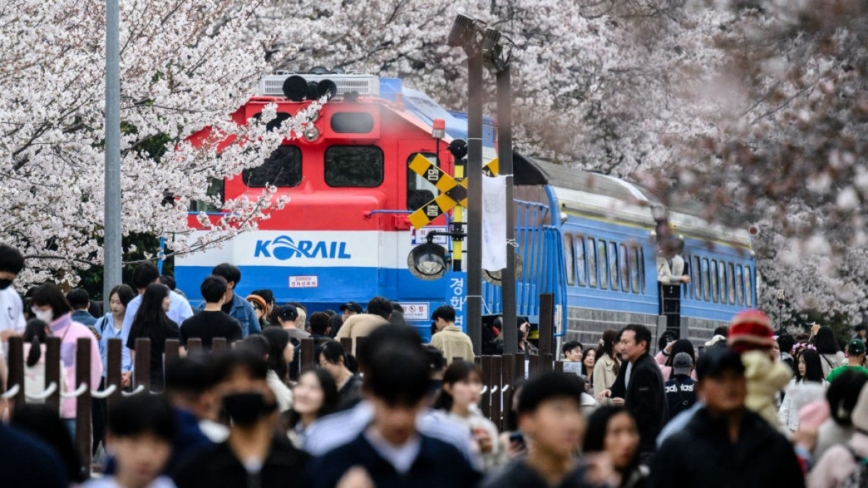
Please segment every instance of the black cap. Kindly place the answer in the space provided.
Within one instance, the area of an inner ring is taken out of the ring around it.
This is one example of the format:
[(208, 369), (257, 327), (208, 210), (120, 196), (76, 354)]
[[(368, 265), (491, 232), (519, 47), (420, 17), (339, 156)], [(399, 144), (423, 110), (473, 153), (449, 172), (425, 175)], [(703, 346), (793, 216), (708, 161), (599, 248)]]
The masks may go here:
[(700, 357), (697, 362), (696, 369), (697, 379), (701, 381), (705, 378), (710, 377), (716, 377), (725, 371), (732, 371), (742, 375), (746, 371), (739, 354), (730, 348), (715, 347), (707, 349)]
[(353, 301), (349, 301), (339, 307), (339, 310), (343, 312), (348, 310), (359, 314), (363, 312), (362, 307), (358, 303)]
[(296, 307), (292, 305), (282, 305), (278, 310), (278, 316), (281, 320), (288, 321), (295, 321), (298, 317), (298, 311)]

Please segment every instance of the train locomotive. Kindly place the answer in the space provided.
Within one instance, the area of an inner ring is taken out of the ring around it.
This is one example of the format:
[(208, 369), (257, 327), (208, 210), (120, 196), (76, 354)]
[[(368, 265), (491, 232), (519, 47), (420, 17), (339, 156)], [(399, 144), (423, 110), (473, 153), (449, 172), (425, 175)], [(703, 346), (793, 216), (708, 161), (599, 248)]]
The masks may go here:
[[(318, 82), (334, 95), (321, 109), (313, 130), (298, 139), (286, 140), (262, 165), (225, 178), (217, 185), (224, 201), (244, 196), (257, 197), (266, 185), (277, 186), (277, 195), (289, 197), (288, 203), (259, 224), (258, 229), (237, 235), (222, 246), (175, 257), (175, 278), (180, 289), (195, 290), (216, 263), (231, 262), (243, 272), (236, 292), (244, 295), (258, 288), (271, 288), (278, 303), (292, 301), (305, 304), (309, 311), (334, 309), (351, 300), (364, 304), (373, 296), (383, 296), (403, 304), (405, 320), (428, 338), (431, 312), (439, 305), (450, 304), (458, 311), (457, 325), (463, 326), (467, 275), (463, 269), (450, 269), (441, 280), (419, 280), (408, 270), (407, 257), (413, 248), (425, 242), (429, 232), (453, 230), (454, 212), (433, 217), (424, 228), (414, 229), (408, 216), (440, 192), (432, 183), (407, 167), (419, 154), (450, 175), (462, 161), (450, 152), (450, 143), (467, 137), (467, 116), (446, 110), (424, 93), (408, 88), (399, 80), (366, 75), (330, 73), (321, 69), (302, 75), (281, 74), (265, 76), (258, 92), (232, 116), (241, 125), (275, 102), (278, 114), (292, 115), (309, 106), (321, 93), (315, 89)], [(749, 231), (711, 225), (690, 211), (667, 208), (650, 191), (627, 181), (514, 154), (514, 170), (517, 250), (522, 266), (516, 281), (517, 314), (539, 322), (539, 294), (554, 294), (556, 335), (568, 339), (594, 343), (604, 330), (628, 323), (663, 324), (657, 283), (655, 231), (663, 220), (683, 238), (691, 283), (681, 288), (680, 332), (700, 340), (743, 308), (755, 305), (757, 281)], [(499, 286), (486, 281), (483, 285), (483, 314), (495, 317), (503, 308)], [(492, 119), (485, 118), (483, 159), (496, 158), (496, 128)], [(283, 88), (290, 77), (301, 78), (311, 93), (288, 97)], [(457, 261), (462, 258), (453, 241), (441, 235), (432, 239)], [(194, 240), (202, 232), (197, 210), (188, 216)], [(434, 120), (445, 121), (445, 136), (432, 138)]]

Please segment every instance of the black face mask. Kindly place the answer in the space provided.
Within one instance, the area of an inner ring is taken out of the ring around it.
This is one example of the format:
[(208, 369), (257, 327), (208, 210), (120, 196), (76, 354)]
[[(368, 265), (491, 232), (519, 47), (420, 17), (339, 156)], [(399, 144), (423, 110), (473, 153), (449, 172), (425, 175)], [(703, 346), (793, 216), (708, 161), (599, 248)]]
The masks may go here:
[(225, 396), (223, 399), (223, 407), (226, 412), (234, 424), (240, 427), (249, 427), (253, 425), (262, 417), (274, 412), (277, 408), (276, 403), (266, 403), (265, 399), (262, 393), (256, 392), (250, 392), (246, 393), (237, 393)]
[(0, 290), (4, 290), (10, 286), (12, 284), (13, 280), (7, 279), (0, 279)]

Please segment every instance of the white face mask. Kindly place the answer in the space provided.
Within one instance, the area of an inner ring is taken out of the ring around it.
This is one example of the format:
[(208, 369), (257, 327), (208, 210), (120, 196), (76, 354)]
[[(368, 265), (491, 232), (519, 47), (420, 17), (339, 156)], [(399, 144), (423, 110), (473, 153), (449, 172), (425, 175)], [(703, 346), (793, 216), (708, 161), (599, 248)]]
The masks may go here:
[(37, 319), (49, 324), (53, 321), (53, 314), (52, 310), (45, 311), (33, 308), (32, 311)]

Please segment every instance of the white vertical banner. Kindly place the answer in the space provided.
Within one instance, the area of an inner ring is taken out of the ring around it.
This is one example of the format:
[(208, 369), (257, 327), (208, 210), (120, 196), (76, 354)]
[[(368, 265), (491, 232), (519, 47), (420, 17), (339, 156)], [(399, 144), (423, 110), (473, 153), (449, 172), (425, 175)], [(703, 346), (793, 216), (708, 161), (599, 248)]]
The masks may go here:
[(506, 267), (507, 228), (506, 215), (506, 179), (502, 176), (495, 177), (483, 177), (483, 196), (482, 201), (483, 205), (482, 226), (482, 269), (490, 271), (499, 271)]

